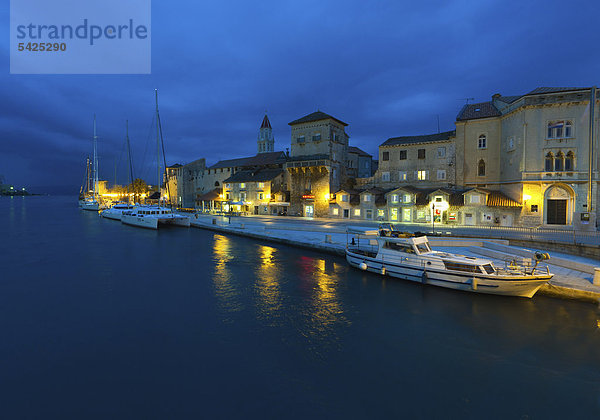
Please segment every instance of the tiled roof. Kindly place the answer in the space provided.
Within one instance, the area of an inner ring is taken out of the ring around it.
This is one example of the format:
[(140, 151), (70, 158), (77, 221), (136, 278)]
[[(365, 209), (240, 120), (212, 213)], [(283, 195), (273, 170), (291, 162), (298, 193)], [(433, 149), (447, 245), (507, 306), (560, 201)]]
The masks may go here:
[(435, 142), (443, 141), (447, 141), (451, 137), (455, 136), (456, 132), (454, 131), (450, 131), (439, 133), (426, 135), (412, 136), (408, 136), (396, 137), (390, 138), (380, 145), (382, 146), (389, 146), (407, 144), (413, 144)]
[(514, 102), (522, 97), (522, 95), (511, 96), (507, 96), (499, 95), (495, 97), (495, 98), (505, 103), (509, 104)]
[(359, 156), (371, 157), (373, 156), (365, 152), (359, 148), (354, 146), (349, 146), (348, 149), (348, 153), (352, 153), (360, 155)]
[(173, 169), (177, 168), (182, 167), (182, 165), (178, 163), (174, 164), (170, 166), (167, 166), (167, 168)]
[(524, 96), (528, 95), (545, 94), (552, 93), (567, 92), (571, 91), (586, 90), (590, 88), (576, 87), (539, 87), (529, 92), (525, 95), (522, 96)]
[(208, 168), (209, 169), (214, 169), (230, 167), (236, 167), (255, 166), (284, 163), (286, 160), (285, 152), (280, 151), (276, 152), (261, 153), (251, 157), (242, 158), (225, 160), (220, 161)]
[(222, 199), (220, 196), (222, 192), (223, 191), (219, 188), (215, 188), (215, 189), (202, 195), (197, 197), (196, 201), (222, 201)]
[(463, 107), (457, 116), (456, 120), (461, 121), (484, 118), (501, 116), (501, 114), (491, 101), (474, 104), (468, 104)]
[(349, 125), (340, 120), (327, 114), (320, 111), (316, 111), (299, 119), (293, 121), (287, 124), (289, 125), (293, 125), (310, 122), (318, 121), (328, 119), (332, 119), (345, 126)]
[(229, 183), (252, 182), (261, 182), (270, 181), (285, 172), (281, 169), (261, 169), (256, 171), (248, 170), (240, 171), (235, 173), (235, 174), (224, 180), (224, 182)]
[(521, 204), (498, 191), (491, 191), (487, 196), (486, 205), (489, 207), (522, 207), (522, 204)]

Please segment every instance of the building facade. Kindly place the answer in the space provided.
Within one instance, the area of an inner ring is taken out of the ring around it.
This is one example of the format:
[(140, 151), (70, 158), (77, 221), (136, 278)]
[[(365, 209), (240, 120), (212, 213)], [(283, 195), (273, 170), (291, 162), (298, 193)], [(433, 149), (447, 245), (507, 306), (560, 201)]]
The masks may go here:
[(346, 123), (320, 111), (313, 113), (289, 123), (291, 130), (291, 153), (286, 166), (290, 179), (290, 214), (308, 217), (326, 217), (329, 213), (330, 194), (338, 189), (347, 178), (348, 146), (349, 137), (345, 131)]

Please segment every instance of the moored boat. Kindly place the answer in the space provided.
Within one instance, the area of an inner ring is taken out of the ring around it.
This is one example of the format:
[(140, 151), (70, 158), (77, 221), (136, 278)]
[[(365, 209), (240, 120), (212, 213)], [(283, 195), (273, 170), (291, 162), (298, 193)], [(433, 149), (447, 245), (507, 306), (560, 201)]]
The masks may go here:
[(104, 210), (100, 213), (102, 217), (111, 219), (116, 220), (121, 220), (122, 213), (126, 210), (131, 210), (135, 208), (135, 205), (124, 202), (116, 202), (109, 208)]
[(170, 209), (166, 207), (156, 206), (140, 206), (130, 210), (123, 210), (121, 218), (122, 223), (145, 228), (156, 229), (161, 225), (173, 225), (189, 227), (190, 225), (190, 218), (186, 216), (175, 213)]
[(535, 265), (526, 266), (515, 261), (507, 262), (504, 267), (496, 267), (491, 260), (431, 250), (427, 236), (416, 236), (387, 229), (376, 230), (371, 228), (347, 227), (348, 237), (352, 239), (346, 246), (346, 259), (351, 266), (367, 271), (422, 283), (458, 290), (501, 295), (526, 297), (530, 298), (546, 283), (553, 277), (547, 266), (539, 266), (539, 262), (549, 258), (548, 254), (536, 252)]

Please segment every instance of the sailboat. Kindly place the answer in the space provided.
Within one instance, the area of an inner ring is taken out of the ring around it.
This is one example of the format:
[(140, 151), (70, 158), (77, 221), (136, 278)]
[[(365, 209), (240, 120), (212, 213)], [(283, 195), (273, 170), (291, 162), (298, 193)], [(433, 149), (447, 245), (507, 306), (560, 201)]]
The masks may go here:
[[(101, 212), (102, 217), (120, 221), (123, 212), (125, 211), (134, 209), (136, 207), (132, 204), (127, 202), (120, 201), (115, 203), (109, 208)], [(129, 173), (129, 182), (131, 186), (133, 183), (133, 168), (131, 156), (130, 142), (128, 134), (128, 121), (126, 121), (126, 141), (128, 161)]]
[[(122, 223), (145, 228), (156, 229), (161, 225), (167, 225), (190, 226), (190, 218), (173, 212), (171, 207), (157, 206), (140, 206), (130, 210), (123, 211), (121, 218)], [(162, 135), (159, 115), (158, 100), (158, 91), (155, 89), (156, 113), (157, 147), (157, 185), (160, 191), (161, 180), (160, 161), (160, 151), (162, 145), (163, 153), (163, 157), (166, 175), (166, 160), (164, 154), (164, 144), (162, 141)], [(169, 184), (167, 180), (166, 185), (168, 192)]]
[[(94, 132), (93, 137), (93, 159), (91, 173), (89, 167), (89, 157), (87, 166), (86, 185), (85, 192), (82, 191), (83, 195), (80, 199), (79, 204), (80, 209), (92, 211), (98, 211), (106, 207), (103, 203), (100, 202), (98, 194), (98, 168), (97, 145), (96, 122), (96, 117), (94, 114), (94, 119), (93, 128)], [(91, 180), (91, 183), (88, 181)]]

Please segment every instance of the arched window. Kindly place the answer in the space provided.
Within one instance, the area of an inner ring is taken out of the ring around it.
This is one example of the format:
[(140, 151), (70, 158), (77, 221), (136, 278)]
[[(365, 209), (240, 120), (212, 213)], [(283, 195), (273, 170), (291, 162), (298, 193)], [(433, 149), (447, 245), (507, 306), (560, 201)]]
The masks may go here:
[(482, 159), (481, 159), (478, 164), (478, 176), (485, 176), (486, 172), (486, 165), (484, 160)]
[(552, 153), (550, 152), (548, 152), (545, 158), (545, 170), (548, 171), (553, 171), (554, 167), (554, 157)]
[(565, 161), (565, 169), (566, 171), (570, 171), (574, 170), (574, 153), (571, 151), (569, 151), (566, 156)]
[(486, 149), (487, 147), (487, 140), (486, 135), (483, 134), (479, 136), (478, 141), (478, 149)]
[(559, 152), (556, 157), (554, 163), (554, 167), (555, 171), (560, 172), (564, 170), (564, 154), (561, 152)]

